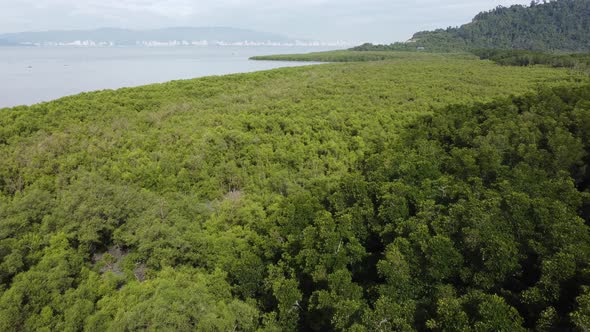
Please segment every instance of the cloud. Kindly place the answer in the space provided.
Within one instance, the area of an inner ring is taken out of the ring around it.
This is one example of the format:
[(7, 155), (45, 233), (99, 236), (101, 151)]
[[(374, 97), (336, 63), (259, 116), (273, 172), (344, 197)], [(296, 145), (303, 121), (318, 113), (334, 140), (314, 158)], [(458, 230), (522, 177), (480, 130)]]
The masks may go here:
[(42, 9), (51, 9), (59, 8), (72, 13), (98, 15), (115, 11), (140, 14), (145, 13), (168, 17), (187, 16), (194, 15), (196, 6), (194, 1), (184, 0), (89, 0), (39, 0), (35, 1), (29, 0), (24, 0), (23, 3), (28, 4), (31, 8)]

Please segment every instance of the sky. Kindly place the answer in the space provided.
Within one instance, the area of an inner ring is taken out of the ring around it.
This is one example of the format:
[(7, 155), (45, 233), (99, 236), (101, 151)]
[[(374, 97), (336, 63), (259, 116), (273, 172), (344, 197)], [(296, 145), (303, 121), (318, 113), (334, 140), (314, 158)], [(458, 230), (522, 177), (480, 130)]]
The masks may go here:
[(0, 33), (65, 29), (91, 29), (103, 27), (115, 27), (135, 29), (146, 29), (181, 26), (201, 27), (206, 26), (218, 26), (243, 28), (276, 33), (295, 38), (325, 41), (370, 42), (391, 42), (408, 40), (414, 32), (459, 25), (469, 22), (478, 12), (491, 9), (500, 5), (529, 4), (530, 0), (361, 0), (0, 0)]

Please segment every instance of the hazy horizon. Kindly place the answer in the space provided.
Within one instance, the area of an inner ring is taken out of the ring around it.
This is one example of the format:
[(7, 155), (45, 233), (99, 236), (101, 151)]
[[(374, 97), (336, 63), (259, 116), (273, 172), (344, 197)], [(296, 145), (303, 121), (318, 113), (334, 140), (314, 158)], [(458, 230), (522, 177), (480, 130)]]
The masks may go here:
[(361, 1), (347, 0), (301, 0), (296, 3), (290, 3), (286, 1), (256, 0), (239, 1), (235, 0), (201, 1), (178, 0), (22, 0), (17, 2), (13, 0), (0, 0), (0, 34), (30, 31), (75, 30), (90, 30), (102, 28), (118, 28), (136, 30), (146, 30), (179, 27), (228, 27), (279, 34), (291, 38), (324, 41), (344, 41), (352, 43), (371, 42), (391, 42), (408, 40), (414, 32), (464, 24), (480, 12), (500, 5), (529, 4), (531, 1), (513, 0), (453, 0), (442, 3), (432, 0), (404, 1), (368, 0)]

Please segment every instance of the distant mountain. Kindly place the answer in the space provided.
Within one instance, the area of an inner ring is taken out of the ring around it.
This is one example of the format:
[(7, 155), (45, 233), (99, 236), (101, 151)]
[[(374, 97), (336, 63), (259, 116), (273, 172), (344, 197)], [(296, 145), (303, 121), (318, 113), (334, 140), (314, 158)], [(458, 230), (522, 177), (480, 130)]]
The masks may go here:
[(498, 7), (490, 11), (480, 13), (471, 22), (460, 27), (418, 32), (408, 42), (377, 46), (368, 44), (358, 47), (357, 50), (366, 49), (423, 49), (433, 51), (452, 51), (470, 49), (513, 49), (543, 51), (568, 51), (575, 52), (590, 51), (590, 0), (558, 0), (542, 3), (534, 0), (530, 6), (515, 5), (510, 7)]
[(3, 46), (17, 46), (20, 44), (18, 43), (17, 43), (5, 40), (0, 39), (0, 47)]
[(153, 30), (134, 30), (111, 28), (106, 28), (91, 30), (54, 31), (13, 33), (0, 35), (0, 39), (7, 43), (30, 45), (51, 46), (69, 45), (92, 46), (116, 46), (139, 45), (151, 46), (168, 45), (172, 46), (189, 45), (228, 44), (283, 44), (296, 43), (297, 41), (277, 34), (241, 29), (222, 27), (179, 27)]

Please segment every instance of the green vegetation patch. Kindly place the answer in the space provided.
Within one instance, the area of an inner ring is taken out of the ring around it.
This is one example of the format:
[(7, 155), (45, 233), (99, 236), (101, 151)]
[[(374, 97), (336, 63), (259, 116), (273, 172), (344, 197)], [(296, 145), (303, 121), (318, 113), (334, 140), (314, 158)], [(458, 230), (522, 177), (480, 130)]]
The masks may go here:
[(304, 54), (271, 55), (265, 56), (260, 56), (252, 57), (251, 60), (293, 61), (329, 62), (359, 62), (372, 61), (395, 60), (423, 60), (425, 61), (446, 59), (467, 59), (473, 56), (466, 53), (450, 54), (411, 53), (405, 52), (379, 51), (361, 51), (340, 50), (336, 51), (318, 52)]
[(472, 52), (482, 59), (489, 59), (501, 65), (517, 66), (545, 65), (557, 68), (570, 68), (578, 71), (590, 73), (590, 54), (586, 53), (562, 54), (553, 54), (522, 50), (505, 50), (486, 49), (482, 50), (475, 50)]
[[(588, 321), (588, 268), (587, 188), (589, 96), (579, 86), (589, 79), (564, 69), (498, 66), (489, 61), (437, 58), (426, 61), (411, 57), (391, 61), (333, 64), (173, 82), (136, 88), (87, 93), (37, 105), (0, 110), (0, 330), (92, 331), (121, 330), (227, 331), (352, 330), (360, 331), (417, 329), (513, 331), (524, 327), (583, 327)], [(564, 85), (570, 88), (545, 91), (525, 98), (542, 86), (555, 87)]]

